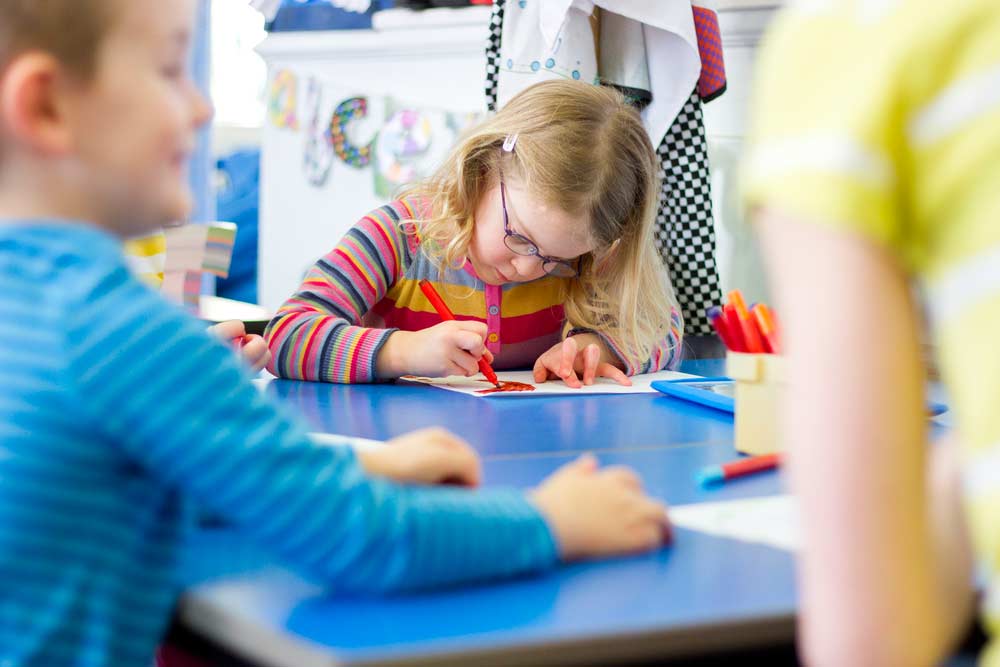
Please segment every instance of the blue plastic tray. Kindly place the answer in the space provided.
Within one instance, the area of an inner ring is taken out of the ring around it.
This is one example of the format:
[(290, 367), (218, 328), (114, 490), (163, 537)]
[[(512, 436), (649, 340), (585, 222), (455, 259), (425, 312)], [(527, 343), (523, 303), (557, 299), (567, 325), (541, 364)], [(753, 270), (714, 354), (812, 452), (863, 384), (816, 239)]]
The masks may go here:
[[(651, 386), (655, 389), (670, 396), (693, 402), (730, 413), (735, 412), (735, 400), (734, 396), (735, 384), (730, 377), (700, 377), (675, 380), (664, 380), (651, 382)], [(946, 405), (938, 402), (927, 400), (927, 411), (929, 417), (940, 415), (948, 410)]]

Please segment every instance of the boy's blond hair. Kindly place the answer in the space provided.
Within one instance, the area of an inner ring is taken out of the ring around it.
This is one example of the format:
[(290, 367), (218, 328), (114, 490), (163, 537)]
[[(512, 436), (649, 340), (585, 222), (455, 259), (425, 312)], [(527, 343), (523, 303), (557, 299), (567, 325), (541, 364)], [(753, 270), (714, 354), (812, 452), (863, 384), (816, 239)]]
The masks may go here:
[[(481, 198), (497, 181), (502, 159), (504, 177), (514, 176), (544, 203), (589, 220), (588, 236), (598, 245), (595, 251), (580, 258), (580, 279), (568, 280), (564, 300), (567, 319), (573, 326), (594, 329), (610, 335), (630, 358), (644, 358), (669, 333), (671, 310), (677, 307), (668, 276), (655, 248), (653, 231), (659, 192), (658, 165), (655, 152), (637, 112), (614, 90), (575, 81), (545, 81), (517, 94), (502, 110), (467, 134), (433, 176), (407, 190), (407, 194), (427, 199), (430, 207), (428, 218), (416, 222), (428, 253), (445, 266), (462, 266), (473, 234), (475, 210)], [(501, 153), (505, 137), (518, 135), (513, 153)]]
[(123, 0), (0, 0), (0, 72), (17, 56), (28, 51), (38, 50), (51, 54), (66, 68), (83, 78), (88, 78), (94, 73), (100, 44), (113, 23), (114, 5)]

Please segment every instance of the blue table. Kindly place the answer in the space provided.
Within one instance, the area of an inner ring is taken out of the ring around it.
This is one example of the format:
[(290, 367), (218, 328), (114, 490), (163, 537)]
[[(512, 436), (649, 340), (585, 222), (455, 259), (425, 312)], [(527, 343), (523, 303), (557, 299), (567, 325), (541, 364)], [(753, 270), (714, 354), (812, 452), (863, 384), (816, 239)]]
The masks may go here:
[[(384, 665), (591, 664), (640, 657), (664, 658), (792, 640), (795, 603), (792, 555), (773, 549), (675, 528), (674, 545), (648, 556), (566, 566), (538, 576), (450, 590), (385, 598), (330, 597), (319, 588), (278, 567), (225, 531), (206, 531), (193, 551), (192, 574), (208, 576), (214, 556), (242, 574), (190, 589), (177, 614), (183, 626), (254, 663), (300, 667), (312, 665)], [(706, 491), (694, 484), (695, 472), (704, 465), (733, 458), (731, 418), (720, 412), (657, 395), (483, 400), (419, 386), (346, 386), (273, 381), (267, 390), (301, 410), (318, 430), (371, 438), (388, 438), (422, 426), (443, 424), (471, 441), (483, 454), (486, 483), (529, 487), (582, 451), (595, 451), (603, 464), (623, 463), (638, 469), (649, 492), (673, 504), (777, 494), (782, 490), (779, 474), (765, 474)], [(690, 363), (683, 370), (709, 375), (721, 372), (720, 361)]]
[[(658, 394), (480, 399), (415, 385), (339, 385), (306, 382), (272, 381), (266, 391), (300, 411), (318, 432), (337, 433), (375, 439), (388, 439), (419, 428), (443, 425), (472, 443), (485, 459), (539, 453), (562, 453), (698, 443), (733, 443), (732, 416), (697, 405), (683, 402)], [(688, 364), (681, 370), (698, 375), (723, 374), (722, 360), (702, 360)]]

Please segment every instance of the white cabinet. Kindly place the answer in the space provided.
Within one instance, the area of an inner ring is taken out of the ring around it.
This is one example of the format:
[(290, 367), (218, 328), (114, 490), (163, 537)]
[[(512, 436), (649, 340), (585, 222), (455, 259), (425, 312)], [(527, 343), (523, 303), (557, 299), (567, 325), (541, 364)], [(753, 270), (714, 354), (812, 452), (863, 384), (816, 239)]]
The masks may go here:
[[(258, 49), (269, 65), (269, 81), (275, 72), (286, 69), (296, 74), (299, 126), (308, 122), (306, 103), (308, 79), (313, 76), (324, 84), (325, 107), (354, 94), (382, 98), (389, 95), (414, 106), (473, 112), (485, 109), (484, 83), (487, 12), (475, 24), (422, 30), (350, 31), (270, 34)], [(321, 255), (331, 249), (358, 218), (386, 201), (376, 196), (371, 168), (355, 169), (335, 159), (326, 182), (320, 186), (311, 185), (303, 174), (304, 127), (295, 132), (266, 123), (262, 136), (259, 277), (259, 301), (268, 308), (277, 308), (297, 287), (304, 271)]]
[[(259, 300), (263, 306), (274, 309), (298, 286), (303, 273), (319, 256), (329, 250), (361, 215), (385, 201), (375, 193), (371, 168), (355, 169), (335, 159), (325, 182), (318, 186), (307, 181), (302, 165), (309, 111), (306, 107), (308, 78), (323, 81), (326, 107), (353, 95), (368, 95), (373, 101), (388, 96), (419, 108), (475, 112), (484, 110), (485, 42), (489, 9), (467, 10), (470, 24), (382, 31), (350, 31), (270, 34), (258, 49), (267, 62), (270, 80), (277, 71), (290, 70), (297, 78), (298, 131), (265, 123), (262, 137), (259, 278)], [(743, 227), (735, 198), (735, 170), (744, 131), (744, 114), (750, 85), (754, 49), (776, 3), (747, 0), (723, 0), (719, 5), (729, 83), (728, 92), (705, 109), (714, 174), (720, 269), (725, 289), (735, 282), (753, 299), (761, 297), (759, 272), (752, 246)]]

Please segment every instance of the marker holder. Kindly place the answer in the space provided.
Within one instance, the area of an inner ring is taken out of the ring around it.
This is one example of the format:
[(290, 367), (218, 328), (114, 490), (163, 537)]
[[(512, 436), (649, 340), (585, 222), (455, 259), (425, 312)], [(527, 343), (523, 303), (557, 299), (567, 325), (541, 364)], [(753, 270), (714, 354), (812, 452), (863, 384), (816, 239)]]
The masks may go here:
[(735, 382), (735, 447), (738, 452), (751, 455), (771, 454), (780, 451), (778, 405), (785, 380), (785, 359), (778, 355), (729, 352), (727, 356), (727, 373)]

